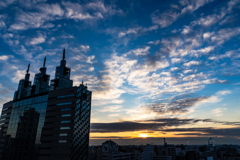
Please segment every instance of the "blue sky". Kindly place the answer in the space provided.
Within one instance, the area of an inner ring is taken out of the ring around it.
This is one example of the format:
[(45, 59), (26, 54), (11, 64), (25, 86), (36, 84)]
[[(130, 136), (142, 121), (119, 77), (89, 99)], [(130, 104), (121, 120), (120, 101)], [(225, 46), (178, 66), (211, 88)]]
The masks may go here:
[(230, 138), (239, 143), (240, 86), (239, 70), (240, 54), (239, 44), (240, 40), (240, 0), (182, 0), (160, 1), (155, 0), (109, 1), (79, 1), (15, 0), (2, 0), (0, 4), (0, 71), (0, 106), (11, 99), (20, 79), (24, 77), (29, 62), (30, 64), (31, 81), (42, 65), (44, 57), (47, 56), (47, 72), (53, 78), (56, 66), (59, 65), (63, 48), (65, 48), (67, 64), (72, 70), (71, 77), (74, 81), (74, 85), (79, 85), (83, 79), (93, 93), (91, 139), (113, 138), (130, 139), (134, 142), (134, 138), (151, 137), (193, 138), (214, 136), (220, 138)]

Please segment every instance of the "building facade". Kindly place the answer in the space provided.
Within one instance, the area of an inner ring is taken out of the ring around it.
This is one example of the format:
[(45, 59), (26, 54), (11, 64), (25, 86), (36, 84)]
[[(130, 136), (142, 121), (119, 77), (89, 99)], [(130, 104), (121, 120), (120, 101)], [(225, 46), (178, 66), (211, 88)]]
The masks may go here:
[(46, 57), (44, 60), (43, 67), (40, 68), (40, 73), (35, 75), (33, 85), (30, 79), (30, 75), (29, 73), (30, 65), (29, 65), (24, 79), (20, 80), (18, 88), (14, 95), (13, 101), (7, 102), (3, 106), (0, 122), (0, 158), (4, 160), (20, 160), (24, 159), (31, 160), (56, 160), (79, 160), (77, 159), (88, 160), (88, 152), (90, 123), (91, 101), (91, 93), (83, 83), (78, 86), (73, 86), (73, 82), (70, 78), (70, 68), (66, 67), (65, 52), (65, 48), (63, 51), (63, 57), (60, 63), (60, 66), (56, 67), (55, 78), (50, 83), (50, 75), (46, 74), (47, 68), (45, 67), (46, 61)]

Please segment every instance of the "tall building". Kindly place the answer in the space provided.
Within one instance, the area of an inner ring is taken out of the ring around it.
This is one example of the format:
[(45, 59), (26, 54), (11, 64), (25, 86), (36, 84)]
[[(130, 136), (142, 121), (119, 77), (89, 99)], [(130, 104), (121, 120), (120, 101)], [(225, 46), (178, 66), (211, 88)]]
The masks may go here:
[(47, 71), (46, 64), (46, 56), (44, 59), (43, 67), (40, 68), (40, 73), (35, 75), (33, 84), (31, 83), (29, 71), (30, 69), (30, 63), (29, 65), (24, 79), (20, 80), (17, 91), (15, 92), (13, 100), (4, 104), (0, 120), (0, 159), (5, 160), (55, 160), (88, 160), (88, 154), (89, 139), (90, 123), (91, 101), (91, 93), (83, 83), (78, 86), (73, 86), (73, 82), (70, 78), (70, 68), (66, 67), (65, 52), (65, 48), (63, 51), (63, 56), (59, 66), (56, 69), (55, 77), (49, 85), (50, 77), (46, 72)]

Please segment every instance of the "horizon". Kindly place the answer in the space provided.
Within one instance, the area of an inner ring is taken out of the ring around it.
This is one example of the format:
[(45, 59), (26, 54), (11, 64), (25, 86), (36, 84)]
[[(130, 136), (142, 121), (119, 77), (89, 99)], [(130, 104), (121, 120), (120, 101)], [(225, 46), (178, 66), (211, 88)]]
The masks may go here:
[(107, 139), (111, 139), (120, 145), (129, 144), (151, 143), (155, 141), (161, 145), (161, 138), (166, 138), (172, 144), (200, 144), (210, 137), (214, 137), (216, 144), (235, 144), (240, 145), (240, 98), (240, 71), (239, 67), (240, 57), (240, 0), (175, 0), (167, 1), (145, 0), (124, 2), (117, 0), (113, 2), (109, 0), (77, 1), (49, 1), (45, 0), (33, 1), (9, 1), (5, 0), (0, 3), (0, 8), (3, 12), (0, 16), (0, 42), (1, 47), (0, 56), (0, 108), (5, 103), (12, 100), (20, 79), (24, 78), (29, 62), (31, 66), (29, 71), (31, 82), (42, 66), (46, 56), (47, 74), (53, 79), (55, 72), (55, 67), (59, 65), (65, 47), (66, 51), (66, 65), (72, 69), (70, 78), (73, 82), (76, 87), (84, 81), (92, 93), (92, 99), (90, 145), (101, 144)]

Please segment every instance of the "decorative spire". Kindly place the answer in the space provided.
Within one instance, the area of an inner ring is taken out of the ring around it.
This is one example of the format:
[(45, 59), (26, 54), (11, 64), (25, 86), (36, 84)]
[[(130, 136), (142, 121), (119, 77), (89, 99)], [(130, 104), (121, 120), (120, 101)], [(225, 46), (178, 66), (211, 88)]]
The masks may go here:
[(46, 61), (46, 55), (44, 59), (43, 67), (45, 67)]
[(28, 68), (26, 72), (27, 72), (28, 75), (30, 67), (30, 62), (28, 65)]
[(65, 49), (64, 47), (63, 54), (62, 60), (65, 60)]
[(82, 86), (84, 82), (83, 81), (82, 79)]

